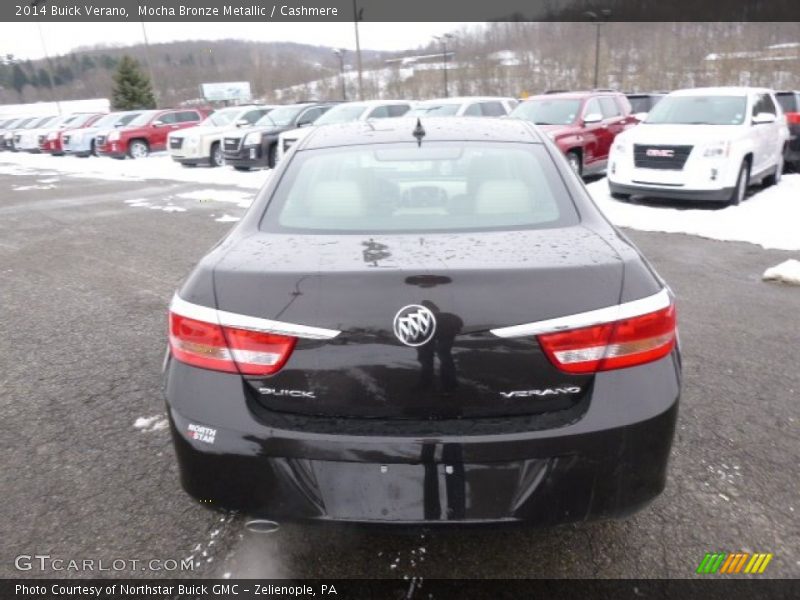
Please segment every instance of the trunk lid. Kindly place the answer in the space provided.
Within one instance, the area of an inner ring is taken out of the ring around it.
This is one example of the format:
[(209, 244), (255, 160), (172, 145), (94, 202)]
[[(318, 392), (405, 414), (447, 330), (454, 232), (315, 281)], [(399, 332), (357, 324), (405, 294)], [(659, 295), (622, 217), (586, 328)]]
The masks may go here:
[[(598, 236), (581, 225), (562, 229), (464, 234), (388, 235), (318, 235), (258, 234), (241, 240), (216, 264), (214, 278), (219, 310), (341, 331), (334, 340), (300, 340), (284, 369), (269, 378), (247, 379), (251, 392), (269, 409), (308, 414), (369, 417), (472, 417), (533, 414), (572, 407), (589, 393), (593, 377), (568, 375), (552, 367), (535, 339), (501, 339), (489, 333), (489, 329), (573, 314), (618, 303), (621, 291), (623, 264), (618, 254)], [(395, 318), (400, 310), (411, 305), (427, 307), (434, 315), (437, 325), (432, 340), (420, 346), (407, 346), (395, 335)]]

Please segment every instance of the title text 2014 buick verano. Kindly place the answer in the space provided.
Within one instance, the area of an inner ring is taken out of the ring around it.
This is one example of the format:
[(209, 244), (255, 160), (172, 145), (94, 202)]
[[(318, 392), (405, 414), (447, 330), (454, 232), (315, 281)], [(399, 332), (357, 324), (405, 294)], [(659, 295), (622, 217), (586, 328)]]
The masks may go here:
[(391, 524), (413, 526), (524, 522), (538, 525), (626, 515), (644, 506), (663, 490), (677, 412), (681, 375), (673, 294), (635, 247), (602, 216), (558, 149), (531, 125), (520, 120), (400, 119), (317, 128), (292, 148), (239, 224), (202, 260), (175, 295), (170, 307), (165, 389), (183, 487), (206, 505), (240, 509), (260, 518)]

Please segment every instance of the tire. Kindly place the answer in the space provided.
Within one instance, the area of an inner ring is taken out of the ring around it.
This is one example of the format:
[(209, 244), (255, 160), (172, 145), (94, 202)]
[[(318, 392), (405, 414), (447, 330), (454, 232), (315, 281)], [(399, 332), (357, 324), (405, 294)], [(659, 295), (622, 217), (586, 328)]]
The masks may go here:
[(748, 187), (749, 187), (749, 164), (746, 160), (742, 162), (734, 189), (728, 203), (732, 206), (737, 206), (745, 199)]
[(580, 177), (582, 177), (583, 171), (583, 166), (581, 157), (579, 153), (575, 151), (568, 151), (566, 155), (567, 160), (574, 172)]
[(97, 153), (94, 140), (93, 139), (90, 143), (90, 151), (88, 156), (92, 156), (97, 157)]
[(251, 168), (246, 166), (235, 166), (234, 169), (241, 172), (247, 172), (251, 170)]
[(128, 155), (133, 159), (137, 159), (146, 158), (149, 154), (149, 147), (146, 141), (142, 140), (133, 140), (129, 143), (128, 150)]
[(212, 144), (210, 151), (209, 162), (210, 167), (220, 167), (224, 166), (225, 162), (223, 153), (219, 141)]
[(268, 168), (273, 169), (277, 163), (277, 143), (273, 144), (269, 147), (268, 154)]

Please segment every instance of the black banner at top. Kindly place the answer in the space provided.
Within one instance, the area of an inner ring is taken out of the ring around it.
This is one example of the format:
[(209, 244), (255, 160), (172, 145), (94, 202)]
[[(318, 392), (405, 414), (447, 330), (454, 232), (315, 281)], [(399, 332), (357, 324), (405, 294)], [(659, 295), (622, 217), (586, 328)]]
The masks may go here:
[(754, 21), (800, 21), (800, 0), (759, 0), (699, 2), (694, 0), (508, 0), (3, 0), (0, 4), (0, 21), (101, 22), (121, 21), (230, 22), (352, 21), (356, 19), (375, 22), (424, 21), (428, 22), (541, 21), (726, 21), (731, 22)]

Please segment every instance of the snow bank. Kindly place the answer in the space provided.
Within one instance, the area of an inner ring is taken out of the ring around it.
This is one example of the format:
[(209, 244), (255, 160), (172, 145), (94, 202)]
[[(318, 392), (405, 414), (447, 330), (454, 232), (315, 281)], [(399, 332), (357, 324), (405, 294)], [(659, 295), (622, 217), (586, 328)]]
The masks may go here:
[(751, 196), (738, 206), (731, 206), (719, 209), (705, 207), (693, 209), (690, 202), (666, 202), (659, 204), (640, 204), (617, 201), (610, 197), (606, 178), (596, 181), (587, 186), (596, 203), (612, 222), (619, 226), (646, 231), (689, 234), (716, 240), (746, 242), (759, 245), (767, 249), (790, 250), (800, 250), (800, 174), (785, 174), (778, 185), (762, 190), (755, 188)]
[(778, 265), (770, 268), (765, 271), (762, 277), (765, 280), (774, 280), (790, 284), (800, 285), (800, 261), (792, 259), (790, 259)]
[(29, 175), (40, 174), (41, 170), (54, 171), (76, 177), (120, 181), (168, 180), (213, 185), (223, 185), (251, 189), (259, 189), (269, 176), (270, 170), (261, 170), (245, 172), (235, 171), (229, 167), (213, 168), (186, 168), (175, 162), (167, 155), (163, 153), (137, 160), (117, 160), (105, 157), (80, 158), (69, 156), (54, 157), (49, 155), (5, 152), (0, 155), (0, 174), (12, 174)]

